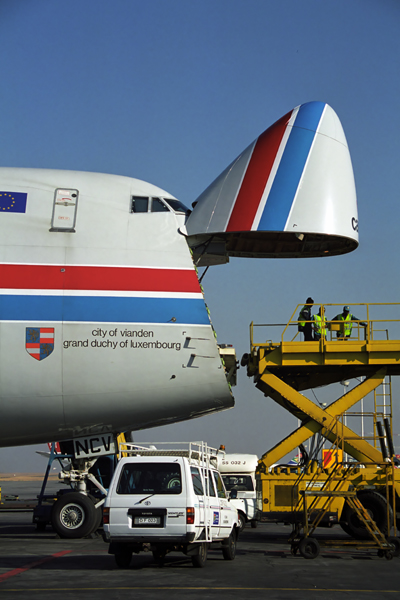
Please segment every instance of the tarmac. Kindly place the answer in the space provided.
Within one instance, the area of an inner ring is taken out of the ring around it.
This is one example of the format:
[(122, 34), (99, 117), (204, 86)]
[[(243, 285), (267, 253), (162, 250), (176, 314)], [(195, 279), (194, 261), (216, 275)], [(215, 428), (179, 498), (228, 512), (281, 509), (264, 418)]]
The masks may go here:
[[(239, 537), (235, 561), (225, 561), (219, 548), (210, 548), (206, 566), (202, 569), (194, 568), (189, 558), (179, 553), (168, 554), (163, 567), (156, 564), (150, 552), (134, 555), (129, 570), (119, 569), (100, 535), (76, 540), (60, 539), (50, 526), (40, 533), (32, 523), (32, 511), (28, 508), (3, 510), (0, 514), (0, 598), (32, 598), (74, 600), (78, 598), (102, 600), (137, 598), (148, 600), (170, 597), (188, 600), (201, 598), (221, 600), (252, 597), (285, 600), (341, 600), (345, 598), (381, 600), (400, 597), (400, 557), (389, 560), (378, 557), (376, 548), (349, 547), (344, 544), (351, 539), (338, 527), (318, 530), (315, 537), (322, 543), (332, 538), (339, 544), (336, 548), (322, 546), (320, 556), (308, 561), (298, 554), (292, 555), (288, 538), (292, 530), (289, 526), (261, 523), (256, 530), (247, 526)], [(2, 495), (19, 495), (21, 504), (29, 506), (28, 497), (38, 487), (29, 482), (2, 482)]]

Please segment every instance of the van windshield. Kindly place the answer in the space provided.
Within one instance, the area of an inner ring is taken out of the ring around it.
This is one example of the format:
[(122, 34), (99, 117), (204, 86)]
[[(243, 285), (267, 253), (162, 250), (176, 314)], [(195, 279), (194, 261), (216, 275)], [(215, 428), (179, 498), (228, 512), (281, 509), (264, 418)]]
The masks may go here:
[(227, 491), (234, 489), (238, 491), (254, 491), (254, 486), (253, 481), (250, 475), (223, 475), (222, 477)]
[(117, 494), (180, 494), (182, 491), (182, 481), (180, 464), (174, 463), (137, 463), (127, 463), (122, 469), (117, 488)]

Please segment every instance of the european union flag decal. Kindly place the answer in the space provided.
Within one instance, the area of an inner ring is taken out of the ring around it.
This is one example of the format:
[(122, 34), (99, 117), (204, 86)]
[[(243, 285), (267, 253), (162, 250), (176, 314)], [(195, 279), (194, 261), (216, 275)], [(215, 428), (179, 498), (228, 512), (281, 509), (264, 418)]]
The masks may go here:
[(27, 193), (4, 192), (0, 192), (0, 214), (4, 212), (11, 212), (26, 213)]

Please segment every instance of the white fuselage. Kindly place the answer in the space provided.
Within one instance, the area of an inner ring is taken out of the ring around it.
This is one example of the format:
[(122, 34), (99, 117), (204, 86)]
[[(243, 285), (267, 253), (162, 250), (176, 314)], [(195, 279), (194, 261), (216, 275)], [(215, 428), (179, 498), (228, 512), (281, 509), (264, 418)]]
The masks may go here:
[[(64, 439), (101, 432), (113, 432), (150, 427), (186, 419), (233, 406), (233, 400), (219, 355), (218, 348), (186, 239), (179, 230), (185, 223), (185, 213), (173, 211), (165, 202), (174, 198), (155, 186), (135, 179), (94, 173), (4, 168), (0, 170), (0, 445), (6, 446)], [(132, 197), (163, 199), (165, 206), (161, 212), (132, 212)]]

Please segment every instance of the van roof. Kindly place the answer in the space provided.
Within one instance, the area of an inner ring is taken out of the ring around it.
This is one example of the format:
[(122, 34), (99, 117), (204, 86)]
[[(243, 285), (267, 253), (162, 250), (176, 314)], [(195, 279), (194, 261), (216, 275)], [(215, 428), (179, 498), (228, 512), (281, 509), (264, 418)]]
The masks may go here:
[(157, 444), (149, 443), (139, 445), (130, 443), (124, 443), (120, 444), (119, 452), (124, 457), (140, 458), (159, 457), (167, 458), (178, 457), (187, 458), (191, 464), (200, 464), (203, 466), (211, 465), (217, 468), (217, 455), (222, 452), (210, 447), (205, 442), (162, 442)]

